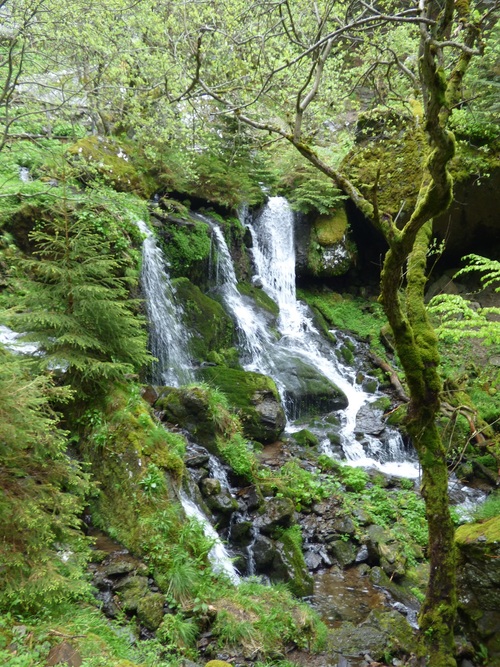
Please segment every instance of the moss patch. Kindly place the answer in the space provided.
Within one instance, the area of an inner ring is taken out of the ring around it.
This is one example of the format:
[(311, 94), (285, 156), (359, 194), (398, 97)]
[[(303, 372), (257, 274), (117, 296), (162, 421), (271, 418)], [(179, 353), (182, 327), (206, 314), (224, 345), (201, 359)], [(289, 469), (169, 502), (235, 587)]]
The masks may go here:
[(234, 341), (234, 324), (221, 305), (216, 301), (207, 296), (195, 285), (186, 278), (180, 278), (172, 281), (178, 300), (183, 303), (184, 321), (190, 332), (189, 344), (191, 356), (201, 362), (207, 359), (211, 351), (219, 352), (231, 347)]
[(68, 154), (73, 164), (79, 171), (79, 179), (85, 183), (101, 178), (114, 189), (119, 192), (130, 192), (146, 198), (150, 197), (154, 189), (154, 184), (138, 171), (129, 159), (121, 144), (117, 141), (90, 136), (80, 140), (68, 148)]
[(316, 240), (322, 246), (330, 246), (342, 241), (347, 231), (348, 224), (347, 215), (344, 207), (339, 208), (330, 215), (321, 215), (317, 217), (312, 226), (312, 230)]
[(236, 411), (241, 421), (244, 433), (249, 438), (262, 442), (271, 442), (277, 439), (285, 425), (285, 419), (278, 392), (274, 381), (270, 378), (258, 373), (223, 367), (209, 367), (200, 369), (199, 374), (203, 380), (212, 386), (221, 390), (227, 397), (230, 404)]

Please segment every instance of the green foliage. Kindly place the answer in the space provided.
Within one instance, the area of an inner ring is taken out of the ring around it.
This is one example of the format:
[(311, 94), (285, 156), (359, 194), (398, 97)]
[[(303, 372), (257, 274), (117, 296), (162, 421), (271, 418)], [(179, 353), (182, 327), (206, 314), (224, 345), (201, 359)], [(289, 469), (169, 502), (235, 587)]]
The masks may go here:
[(44, 222), (29, 235), (37, 258), (27, 258), (18, 262), (19, 271), (14, 282), (11, 300), (14, 305), (8, 318), (12, 325), (24, 332), (22, 338), (37, 342), (42, 353), (38, 359), (39, 367), (61, 369), (70, 384), (80, 391), (87, 391), (138, 370), (151, 359), (146, 349), (146, 335), (141, 318), (136, 314), (137, 302), (129, 299), (128, 286), (132, 280), (126, 274), (127, 260), (113, 253), (110, 241), (94, 229), (92, 220), (80, 212), (72, 216), (64, 201), (61, 209), (52, 211), (52, 222)]
[(67, 433), (59, 429), (59, 417), (51, 408), (51, 400), (68, 400), (68, 393), (54, 387), (49, 377), (29, 374), (30, 363), (0, 350), (0, 460), (2, 493), (0, 499), (0, 559), (2, 563), (2, 575), (0, 585), (0, 607), (21, 610), (47, 609), (65, 600), (85, 595), (89, 592), (82, 576), (88, 551), (87, 541), (81, 532), (80, 515), (90, 486), (88, 477), (76, 461), (67, 455)]
[(294, 172), (288, 174), (286, 184), (286, 193), (293, 209), (303, 213), (307, 213), (316, 211), (323, 214), (331, 213), (341, 202), (347, 198), (342, 192), (333, 185), (332, 180), (308, 163), (305, 163)]
[(170, 264), (172, 276), (189, 276), (195, 265), (200, 262), (207, 261), (210, 255), (211, 242), (208, 228), (206, 224), (197, 221), (192, 224), (186, 225), (178, 225), (170, 224), (166, 231), (164, 248), (165, 254)]
[(338, 492), (340, 487), (331, 476), (323, 476), (316, 472), (312, 472), (303, 468), (296, 461), (292, 460), (286, 462), (277, 472), (264, 469), (259, 472), (259, 480), (272, 488), (278, 497), (287, 497), (294, 501), (298, 510), (330, 496)]
[(236, 433), (227, 439), (223, 439), (219, 438), (217, 442), (218, 451), (223, 459), (231, 468), (235, 473), (250, 482), (254, 479), (257, 462), (254, 454), (250, 447), (249, 443), (241, 433)]
[[(41, 613), (37, 616), (22, 617), (6, 614), (0, 616), (0, 662), (7, 667), (36, 667), (47, 664), (47, 658), (51, 647), (61, 643), (58, 633), (65, 637), (71, 637), (71, 643), (83, 658), (85, 667), (173, 667), (171, 660), (165, 660), (165, 648), (157, 639), (134, 641), (134, 626), (120, 625), (108, 619), (95, 606), (63, 603), (49, 612)], [(14, 643), (17, 648), (14, 652), (11, 647)]]
[(186, 652), (186, 649), (194, 648), (199, 629), (192, 618), (185, 618), (180, 614), (166, 614), (157, 632), (157, 637), (169, 650), (182, 655)]
[(340, 478), (347, 490), (357, 493), (362, 492), (367, 486), (369, 480), (369, 476), (362, 468), (358, 468), (347, 466), (342, 466), (339, 472)]
[[(443, 294), (433, 298), (428, 305), (429, 312), (435, 317), (438, 323), (437, 332), (440, 338), (451, 343), (456, 343), (465, 339), (480, 338), (487, 345), (497, 344), (500, 339), (500, 327), (499, 322), (500, 308), (496, 307), (475, 308), (470, 301), (459, 295)], [(500, 262), (472, 254), (464, 257), (463, 260), (468, 262), (467, 266), (456, 273), (456, 277), (472, 273), (479, 273), (481, 282), (482, 288), (500, 284)], [(495, 289), (500, 292), (500, 285)]]
[(500, 515), (500, 493), (497, 491), (489, 495), (484, 502), (476, 507), (473, 513), (473, 521), (485, 521)]
[(278, 658), (285, 655), (291, 644), (301, 649), (309, 649), (312, 653), (325, 650), (327, 630), (316, 614), (309, 606), (294, 599), (286, 586), (264, 586), (251, 580), (245, 580), (236, 588), (213, 595), (212, 603), (217, 610), (217, 619), (214, 632), (218, 637), (222, 649), (237, 645), (246, 655)]
[(316, 293), (303, 290), (299, 290), (299, 296), (322, 315), (331, 326), (337, 328), (351, 332), (364, 338), (368, 338), (375, 349), (383, 352), (383, 348), (379, 341), (380, 331), (386, 323), (386, 318), (380, 305), (375, 302), (367, 304), (366, 299), (354, 298), (344, 298), (337, 294), (331, 292), (323, 293)]

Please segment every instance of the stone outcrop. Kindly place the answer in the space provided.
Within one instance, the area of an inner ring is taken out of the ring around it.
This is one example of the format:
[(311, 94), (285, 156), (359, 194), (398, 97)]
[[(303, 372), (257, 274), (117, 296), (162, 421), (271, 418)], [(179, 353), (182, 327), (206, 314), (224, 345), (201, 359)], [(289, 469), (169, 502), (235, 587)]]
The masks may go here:
[(467, 636), (478, 649), (482, 645), (488, 650), (488, 667), (500, 667), (500, 635), (498, 631), (500, 627), (500, 517), (496, 517), (483, 523), (462, 525), (456, 530), (456, 541), (459, 552), (458, 585), (459, 589), (459, 614)]

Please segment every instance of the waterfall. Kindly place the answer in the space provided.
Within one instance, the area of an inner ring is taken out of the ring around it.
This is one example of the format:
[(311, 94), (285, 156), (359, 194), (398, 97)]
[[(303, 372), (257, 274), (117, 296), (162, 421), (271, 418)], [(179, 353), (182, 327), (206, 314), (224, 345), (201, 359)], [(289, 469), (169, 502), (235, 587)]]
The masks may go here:
[(189, 498), (185, 492), (181, 490), (178, 497), (187, 516), (195, 519), (202, 525), (205, 536), (213, 541), (213, 545), (208, 555), (209, 559), (213, 566), (214, 571), (226, 575), (233, 584), (237, 585), (240, 581), (240, 577), (225, 547), (219, 537), (216, 531), (198, 506)]
[[(212, 221), (213, 238), (217, 251), (214, 273), (219, 291), (238, 328), (242, 361), (245, 369), (263, 373), (274, 378), (287, 413), (287, 430), (294, 430), (291, 411), (286, 399), (286, 384), (282, 376), (282, 367), (291, 360), (296, 359), (315, 369), (318, 374), (325, 377), (342, 390), (348, 399), (348, 406), (344, 413), (340, 435), (342, 448), (349, 464), (377, 467), (388, 473), (411, 477), (418, 477), (418, 467), (408, 459), (398, 432), (390, 432), (388, 447), (372, 436), (366, 438), (372, 457), (367, 455), (362, 445), (355, 437), (356, 417), (362, 406), (377, 399), (380, 395), (368, 394), (356, 383), (356, 371), (339, 361), (333, 347), (325, 343), (325, 339), (315, 327), (308, 308), (296, 298), (295, 277), (294, 214), (285, 198), (271, 197), (261, 213), (249, 228), (252, 238), (252, 252), (256, 274), (253, 281), (260, 283), (263, 289), (279, 306), (278, 330), (276, 337), (270, 330), (267, 318), (254, 307), (253, 303), (239, 292), (232, 259), (221, 229)], [(322, 445), (324, 453), (333, 454), (326, 440)]]
[(166, 268), (166, 261), (162, 252), (157, 244), (153, 234), (144, 221), (137, 221), (138, 228), (145, 236), (142, 249), (142, 260), (141, 283), (144, 294), (149, 326), (149, 339), (151, 352), (157, 361), (153, 362), (151, 373), (151, 380), (154, 384), (172, 386), (177, 386), (191, 382), (193, 378), (191, 370), (191, 364), (186, 346), (188, 335), (182, 324), (182, 311), (175, 301), (174, 292)]

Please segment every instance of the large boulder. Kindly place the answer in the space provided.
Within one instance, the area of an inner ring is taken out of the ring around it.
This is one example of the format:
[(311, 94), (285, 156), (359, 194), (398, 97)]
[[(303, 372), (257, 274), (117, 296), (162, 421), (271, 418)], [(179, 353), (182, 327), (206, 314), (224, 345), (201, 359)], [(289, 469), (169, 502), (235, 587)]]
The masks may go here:
[(279, 370), (280, 380), (286, 388), (285, 393), (285, 399), (287, 406), (287, 411), (293, 419), (312, 416), (341, 409), (345, 409), (348, 405), (348, 400), (344, 392), (315, 368), (298, 356), (289, 355), (277, 360), (276, 364)]
[(459, 594), (459, 612), (466, 634), (478, 648), (482, 645), (488, 650), (488, 667), (500, 667), (500, 635), (498, 631), (500, 627), (500, 515), (483, 523), (467, 524), (459, 527), (456, 532), (456, 542), (459, 553), (459, 565), (457, 575)]
[(352, 264), (356, 253), (355, 245), (348, 235), (348, 221), (346, 211), (342, 204), (337, 209), (326, 215), (319, 215), (312, 219), (308, 218), (302, 219), (301, 227), (296, 236), (297, 275), (302, 275), (326, 278), (342, 275), (348, 271)]
[(198, 375), (206, 382), (222, 391), (227, 397), (230, 404), (237, 412), (241, 420), (246, 437), (264, 443), (274, 442), (283, 431), (286, 423), (285, 415), (275, 383), (272, 379), (262, 374), (220, 366), (201, 368)]

